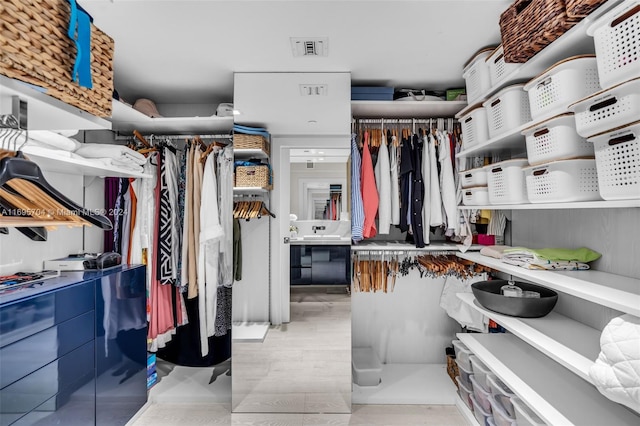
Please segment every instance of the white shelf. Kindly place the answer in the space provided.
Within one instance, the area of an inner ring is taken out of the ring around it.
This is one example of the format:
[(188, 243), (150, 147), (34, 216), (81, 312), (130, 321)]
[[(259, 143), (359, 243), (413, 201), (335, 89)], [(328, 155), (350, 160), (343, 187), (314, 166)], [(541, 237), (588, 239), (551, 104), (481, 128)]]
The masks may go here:
[(233, 153), (235, 158), (269, 158), (269, 154), (260, 149), (240, 149), (234, 148)]
[(580, 271), (548, 271), (532, 270), (504, 263), (498, 259), (493, 258), (476, 253), (457, 253), (461, 258), (522, 278), (558, 291), (573, 295), (577, 297), (633, 315), (640, 316), (640, 279), (631, 278), (604, 272), (592, 270)]
[(136, 130), (142, 133), (169, 134), (215, 134), (219, 133), (223, 134), (230, 133), (233, 126), (233, 117), (219, 117), (215, 116), (201, 117), (164, 117), (152, 118), (117, 100), (113, 100), (113, 107), (111, 119), (113, 130), (125, 132), (130, 132)]
[(233, 190), (234, 194), (254, 194), (258, 193), (261, 194), (265, 194), (269, 192), (269, 190), (261, 187), (234, 187)]
[[(480, 96), (477, 102), (482, 102), (488, 99), (504, 87), (515, 83), (527, 81), (537, 76), (556, 63), (571, 56), (582, 54), (591, 54), (595, 52), (593, 38), (587, 35), (586, 31), (591, 24), (600, 16), (622, 1), (620, 0), (610, 0), (601, 6), (553, 42), (512, 72), (504, 77), (498, 85), (492, 87)], [(455, 117), (458, 118), (466, 113), (472, 105), (460, 111)]]
[(568, 369), (586, 381), (591, 382), (588, 372), (600, 353), (600, 331), (554, 312), (540, 318), (518, 318), (497, 313), (480, 306), (472, 293), (457, 293), (458, 298), (484, 315), (492, 319), (518, 337)]
[(44, 93), (44, 89), (40, 90), (34, 86), (0, 75), (0, 114), (12, 114), (12, 97), (16, 96), (27, 102), (27, 116), (28, 120), (27, 127), (30, 130), (82, 130), (111, 129), (111, 123), (106, 119), (94, 116), (87, 112), (65, 103)]
[(467, 101), (351, 101), (351, 110), (353, 118), (443, 118), (452, 117), (463, 108), (467, 106)]
[(526, 123), (516, 128), (503, 133), (480, 144), (467, 149), (463, 150), (456, 154), (456, 157), (468, 157), (481, 156), (485, 154), (490, 154), (498, 152), (508, 152), (511, 154), (526, 153), (526, 142), (525, 137), (520, 133), (525, 129), (531, 126), (534, 123)]
[(525, 204), (503, 205), (498, 205), (458, 206), (459, 209), (466, 210), (534, 210), (557, 209), (600, 209), (623, 208), (635, 208), (640, 207), (640, 199), (635, 200), (596, 201), (582, 202), (558, 203), (537, 203)]
[(456, 336), (515, 393), (549, 425), (638, 425), (640, 418), (625, 407), (602, 396), (597, 389), (540, 352), (531, 349), (529, 345), (512, 334), (475, 334), (461, 333)]
[[(430, 244), (422, 248), (418, 248), (414, 245), (408, 243), (404, 241), (363, 241), (351, 246), (351, 251), (394, 250), (419, 251), (429, 252), (432, 251), (460, 251), (463, 246), (459, 244), (441, 242)], [(467, 250), (474, 251), (478, 251), (484, 246), (478, 245), (473, 245)]]
[(241, 323), (232, 323), (232, 338), (234, 342), (254, 342), (263, 343), (270, 326), (270, 323), (260, 322), (241, 322)]
[(481, 426), (478, 422), (470, 408), (464, 403), (459, 395), (456, 396), (455, 405), (461, 414), (467, 422), (468, 426)]

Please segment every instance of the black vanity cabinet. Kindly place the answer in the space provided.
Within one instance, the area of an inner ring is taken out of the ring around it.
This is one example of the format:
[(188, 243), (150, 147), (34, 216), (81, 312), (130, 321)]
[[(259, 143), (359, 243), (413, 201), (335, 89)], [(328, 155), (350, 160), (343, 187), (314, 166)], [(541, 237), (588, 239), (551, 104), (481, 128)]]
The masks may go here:
[(290, 285), (346, 285), (350, 284), (350, 245), (290, 245)]

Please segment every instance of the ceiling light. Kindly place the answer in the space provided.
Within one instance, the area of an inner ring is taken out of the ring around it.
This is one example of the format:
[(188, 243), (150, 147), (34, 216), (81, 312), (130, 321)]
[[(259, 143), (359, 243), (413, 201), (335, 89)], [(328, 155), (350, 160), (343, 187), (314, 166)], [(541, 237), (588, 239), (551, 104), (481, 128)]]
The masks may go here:
[(325, 153), (321, 151), (317, 152), (320, 154), (324, 154)]

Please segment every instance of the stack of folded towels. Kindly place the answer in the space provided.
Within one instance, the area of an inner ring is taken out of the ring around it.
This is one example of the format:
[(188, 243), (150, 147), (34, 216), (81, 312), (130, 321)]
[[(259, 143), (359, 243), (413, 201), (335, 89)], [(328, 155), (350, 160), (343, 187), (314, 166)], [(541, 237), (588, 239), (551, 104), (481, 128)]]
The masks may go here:
[(551, 248), (533, 249), (520, 247), (500, 246), (489, 246), (481, 248), (481, 254), (499, 259), (505, 263), (529, 269), (538, 270), (585, 270), (590, 268), (588, 263), (596, 260), (601, 257), (601, 254), (585, 247), (575, 249), (561, 248)]
[(51, 131), (28, 131), (29, 138), (21, 149), (26, 154), (31, 154), (51, 157), (82, 158), (90, 160), (100, 167), (110, 167), (132, 172), (142, 172), (147, 159), (143, 155), (125, 146), (110, 144), (82, 143), (63, 134)]

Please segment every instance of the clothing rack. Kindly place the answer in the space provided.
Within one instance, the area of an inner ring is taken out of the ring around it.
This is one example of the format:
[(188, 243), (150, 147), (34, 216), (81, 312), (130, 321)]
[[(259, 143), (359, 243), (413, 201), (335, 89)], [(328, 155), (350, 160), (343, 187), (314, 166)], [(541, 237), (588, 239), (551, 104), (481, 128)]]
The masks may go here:
[[(146, 136), (156, 139), (183, 140), (193, 138), (198, 136), (202, 139), (232, 139), (234, 135), (230, 134), (220, 134), (198, 135), (194, 134), (168, 135), (162, 135), (150, 134)], [(134, 136), (115, 135), (115, 140), (122, 140), (126, 141), (131, 140)]]
[(406, 127), (409, 125), (414, 134), (416, 130), (416, 125), (428, 125), (428, 128), (444, 131), (453, 131), (459, 124), (458, 120), (450, 117), (444, 118), (412, 118), (408, 119), (388, 118), (382, 118), (370, 119), (372, 118), (356, 119), (352, 119), (352, 131), (355, 132), (359, 129), (364, 128), (371, 128), (375, 125), (382, 129), (386, 127)]

